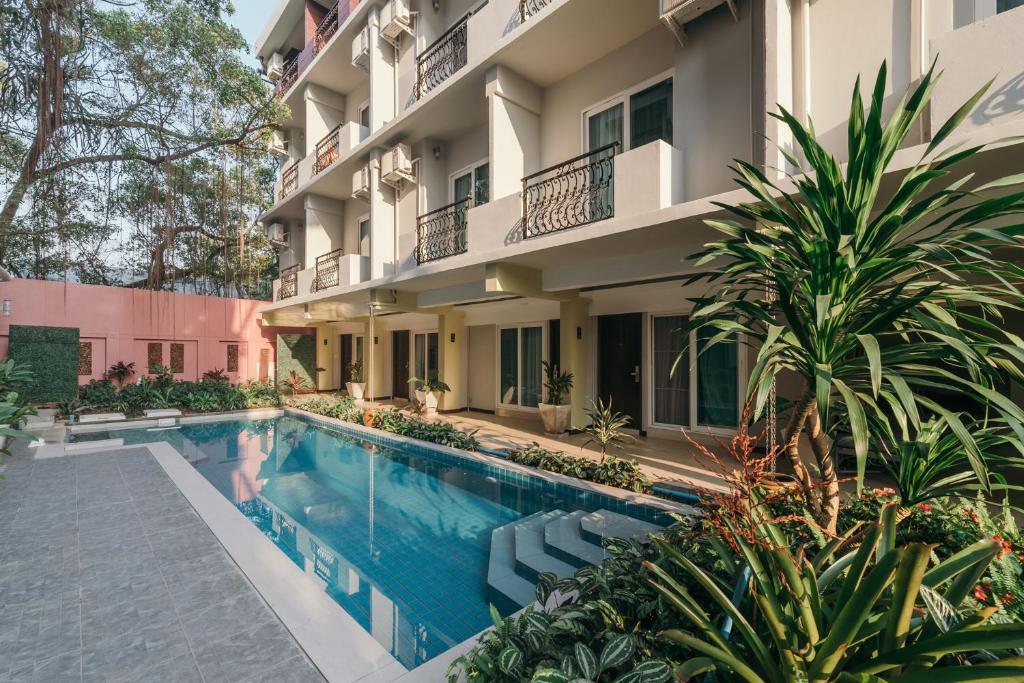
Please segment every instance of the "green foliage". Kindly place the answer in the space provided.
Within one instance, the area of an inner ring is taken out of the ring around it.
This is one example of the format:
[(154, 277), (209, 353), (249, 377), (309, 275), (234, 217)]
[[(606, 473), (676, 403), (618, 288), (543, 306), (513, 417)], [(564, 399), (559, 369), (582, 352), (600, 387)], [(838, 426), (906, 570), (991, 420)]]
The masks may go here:
[(281, 386), (294, 375), (303, 380), (302, 386), (316, 387), (316, 335), (283, 334), (277, 337), (277, 384)]
[[(751, 194), (751, 202), (723, 207), (734, 219), (707, 221), (722, 237), (691, 257), (697, 280), (706, 281), (714, 294), (695, 300), (689, 328), (712, 331), (711, 345), (742, 333), (758, 353), (747, 390), (754, 399), (753, 420), (762, 416), (775, 374), (792, 373), (802, 379), (803, 389), (790, 418), (788, 433), (817, 433), (818, 424), (832, 441), (846, 431), (852, 434), (862, 484), (868, 455), (879, 442), (914, 441), (930, 414), (944, 418), (963, 447), (964, 466), (983, 466), (978, 442), (954, 411), (967, 402), (982, 406), (1020, 433), (1024, 432), (1024, 410), (1008, 398), (1009, 385), (1022, 382), (1022, 344), (1003, 321), (1006, 314), (1024, 305), (1018, 259), (1024, 227), (1014, 217), (1024, 212), (1023, 175), (982, 182), (971, 172), (984, 145), (944, 145), (987, 90), (985, 86), (936, 130), (920, 161), (882, 184), (893, 159), (926, 112), (937, 78), (932, 68), (896, 107), (885, 106), (887, 71), (883, 63), (866, 110), (858, 81), (853, 91), (848, 128), (848, 162), (843, 166), (819, 144), (812, 129), (783, 109), (777, 117), (791, 134), (800, 154), (780, 150), (798, 174), (790, 176), (798, 195), (791, 198), (751, 162), (736, 161), (737, 183)], [(840, 490), (835, 476), (826, 475), (826, 498), (816, 511), (826, 522), (835, 518)], [(810, 439), (820, 472), (834, 472), (829, 439)], [(806, 483), (812, 481), (791, 448), (790, 464)], [(893, 112), (885, 121), (882, 109)]]
[(547, 401), (552, 405), (561, 405), (563, 400), (574, 386), (574, 375), (570, 372), (566, 373), (558, 371), (555, 366), (546, 361), (542, 361), (542, 364), (545, 376), (545, 381), (544, 385), (547, 392)]
[[(0, 360), (0, 437), (17, 438), (23, 438), (27, 435), (19, 430), (27, 417), (36, 413), (35, 409), (29, 405), (23, 396), (19, 394), (17, 390), (30, 384), (33, 379), (33, 373), (26, 365), (18, 363), (10, 358)], [(0, 454), (9, 454), (6, 445), (0, 449)]]
[(75, 328), (10, 325), (9, 359), (20, 365), (26, 366), (33, 371), (34, 380), (21, 386), (18, 393), (24, 401), (31, 403), (53, 401), (76, 396), (78, 380), (79, 330)]
[(223, 382), (230, 381), (224, 369), (214, 368), (203, 373), (202, 378), (205, 381), (219, 381)]
[(17, 362), (11, 358), (0, 359), (0, 394), (6, 394), (12, 391), (18, 391), (33, 380), (33, 372), (26, 364)]
[(470, 451), (476, 451), (479, 447), (479, 443), (475, 437), (476, 430), (469, 432), (464, 432), (446, 422), (429, 422), (406, 414), (396, 410), (381, 410), (373, 414), (373, 426), (379, 429), (404, 436), (454, 448)]
[(312, 390), (313, 386), (308, 380), (303, 377), (296, 371), (292, 370), (286, 378), (281, 383), (282, 387), (292, 395), (295, 395), (303, 391)]
[(170, 367), (162, 364), (154, 364), (149, 366), (149, 373), (153, 376), (153, 380), (159, 387), (166, 387), (173, 383), (174, 379), (173, 373)]
[(100, 412), (112, 410), (131, 416), (137, 416), (147, 409), (179, 408), (198, 413), (237, 410), (248, 408), (279, 407), (283, 404), (280, 395), (271, 383), (252, 381), (234, 386), (226, 381), (165, 381), (143, 378), (139, 383), (125, 384), (119, 391), (109, 379), (93, 380), (79, 389), (80, 412)]
[(508, 451), (508, 459), (512, 462), (602, 484), (639, 492), (649, 492), (651, 484), (649, 480), (635, 461), (618, 459), (613, 456), (604, 457), (600, 463), (586, 457), (546, 450), (535, 443), (531, 446)]
[(421, 379), (413, 377), (407, 381), (413, 385), (415, 390), (430, 393), (446, 393), (452, 390), (449, 385), (435, 377), (429, 377), (425, 379)]
[(604, 460), (609, 448), (621, 448), (624, 444), (633, 442), (634, 438), (620, 431), (629, 424), (630, 418), (613, 410), (611, 397), (606, 406), (600, 396), (596, 403), (592, 401), (586, 412), (590, 424), (583, 430), (589, 437), (583, 446), (593, 443), (598, 445)]
[(315, 397), (306, 401), (290, 401), (289, 404), (307, 411), (348, 422), (359, 424), (363, 424), (363, 411), (355, 405), (355, 401), (352, 397), (338, 394), (329, 400), (320, 396)]
[[(645, 563), (653, 575), (652, 584), (676, 612), (681, 625), (664, 633), (664, 637), (695, 654), (680, 664), (676, 672), (712, 668), (720, 681), (868, 681), (897, 680), (931, 666), (949, 667), (940, 680), (984, 680), (988, 674), (984, 661), (1006, 660), (999, 670), (1008, 680), (1024, 675), (1024, 664), (1010, 660), (1012, 650), (1024, 643), (1024, 623), (997, 623), (996, 608), (976, 609), (968, 602), (969, 592), (997, 555), (1000, 546), (991, 539), (983, 539), (931, 567), (932, 548), (924, 543), (896, 547), (897, 506), (884, 506), (879, 520), (863, 528), (857, 548), (849, 543), (855, 533), (829, 543), (814, 556), (805, 556), (803, 548), (794, 548), (786, 534), (755, 497), (741, 514), (724, 514), (721, 521), (739, 557), (751, 568), (750, 595), (737, 606), (717, 578), (667, 541), (657, 541), (674, 566), (702, 586), (708, 599), (700, 599), (662, 567)], [(735, 637), (725, 638), (718, 629), (725, 618), (732, 621)]]
[(135, 373), (135, 362), (131, 362), (117, 361), (109, 368), (106, 374), (106, 378), (116, 381), (118, 385), (122, 385)]
[(91, 408), (99, 410), (112, 407), (117, 399), (117, 389), (113, 382), (109, 379), (94, 379), (79, 388), (79, 397), (82, 403)]
[(350, 381), (354, 383), (360, 383), (364, 381), (363, 376), (363, 363), (360, 359), (350, 364), (349, 368), (350, 372)]

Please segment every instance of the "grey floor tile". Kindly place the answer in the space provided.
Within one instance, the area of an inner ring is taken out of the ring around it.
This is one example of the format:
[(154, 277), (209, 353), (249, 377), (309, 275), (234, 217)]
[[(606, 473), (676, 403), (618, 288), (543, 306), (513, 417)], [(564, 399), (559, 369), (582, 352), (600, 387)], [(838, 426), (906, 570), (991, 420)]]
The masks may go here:
[(280, 622), (273, 622), (248, 631), (237, 631), (218, 641), (193, 645), (200, 670), (207, 681), (251, 681), (302, 654)]
[(96, 681), (115, 679), (128, 680), (142, 680), (141, 674), (167, 660), (190, 657), (190, 651), (184, 634), (176, 623), (173, 627), (149, 627), (93, 644), (86, 644), (83, 648), (83, 676), (85, 680)]
[(326, 680), (304, 655), (300, 655), (289, 660), (275, 668), (257, 677), (257, 681), (269, 683), (322, 683)]

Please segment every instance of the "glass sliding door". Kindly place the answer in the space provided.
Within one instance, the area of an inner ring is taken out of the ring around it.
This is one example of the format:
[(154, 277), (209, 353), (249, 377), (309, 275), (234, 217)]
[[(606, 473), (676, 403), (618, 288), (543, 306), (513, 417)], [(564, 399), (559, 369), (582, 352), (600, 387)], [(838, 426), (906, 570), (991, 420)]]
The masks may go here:
[(697, 397), (697, 424), (706, 426), (732, 428), (737, 426), (739, 421), (739, 407), (738, 366), (740, 345), (734, 339), (720, 342), (708, 348), (707, 343), (715, 334), (715, 330), (705, 330), (700, 332), (697, 341), (697, 365), (696, 369)]
[(587, 142), (589, 152), (593, 152), (589, 159), (584, 190), (591, 200), (585, 204), (586, 221), (596, 221), (611, 217), (614, 211), (613, 165), (607, 160), (615, 154), (615, 148), (601, 149), (612, 143), (622, 144), (624, 125), (624, 104), (620, 102), (588, 117)]
[(505, 406), (536, 407), (542, 399), (542, 362), (544, 358), (544, 342), (543, 327), (539, 325), (503, 328), (499, 331), (499, 402)]
[(428, 333), (417, 333), (413, 335), (414, 377), (420, 380), (428, 379), (433, 381), (438, 379), (438, 333), (433, 331)]
[(656, 140), (662, 140), (672, 145), (672, 80), (668, 79), (630, 96), (629, 103), (630, 113), (629, 117), (630, 125), (629, 149), (633, 149)]
[(688, 320), (687, 316), (679, 315), (654, 317), (653, 334), (653, 359), (654, 421), (660, 424), (686, 426), (690, 425), (690, 377), (689, 336), (682, 333), (681, 329)]

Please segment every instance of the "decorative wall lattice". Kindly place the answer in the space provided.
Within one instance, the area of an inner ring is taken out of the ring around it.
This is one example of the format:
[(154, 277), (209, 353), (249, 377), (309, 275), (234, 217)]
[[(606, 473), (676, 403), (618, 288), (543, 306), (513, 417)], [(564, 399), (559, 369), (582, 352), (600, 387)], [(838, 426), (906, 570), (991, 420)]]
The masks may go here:
[(185, 345), (181, 343), (172, 343), (170, 350), (170, 361), (172, 373), (177, 374), (185, 373), (185, 364), (184, 360), (185, 350)]
[(92, 342), (79, 342), (78, 369), (78, 376), (90, 376), (92, 373)]
[(227, 347), (227, 363), (226, 361), (227, 372), (236, 373), (239, 369), (239, 346), (236, 344), (228, 344)]
[(151, 368), (155, 366), (163, 364), (162, 348), (162, 344), (158, 342), (151, 342), (147, 344), (147, 368)]

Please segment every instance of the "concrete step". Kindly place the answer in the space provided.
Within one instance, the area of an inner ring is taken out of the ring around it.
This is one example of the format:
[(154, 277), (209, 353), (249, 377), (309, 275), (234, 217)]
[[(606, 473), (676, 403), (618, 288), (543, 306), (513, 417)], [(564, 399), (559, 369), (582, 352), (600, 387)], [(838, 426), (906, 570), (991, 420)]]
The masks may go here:
[(544, 528), (544, 539), (545, 551), (556, 558), (578, 567), (600, 564), (608, 554), (603, 548), (582, 538), (581, 519), (588, 514), (584, 511), (576, 511), (550, 521)]
[(535, 582), (541, 573), (546, 572), (554, 574), (560, 579), (573, 576), (577, 568), (545, 552), (545, 527), (550, 523), (566, 515), (563, 510), (554, 510), (519, 522), (515, 526), (515, 566), (519, 575)]
[(539, 517), (542, 513), (535, 514), (497, 528), (492, 531), (488, 569), (488, 585), (493, 593), (519, 606), (525, 606), (535, 602), (535, 584), (516, 574), (515, 526), (533, 518)]
[(581, 536), (584, 540), (603, 547), (605, 538), (620, 538), (644, 541), (650, 534), (662, 531), (662, 527), (618, 513), (603, 509), (580, 517)]

